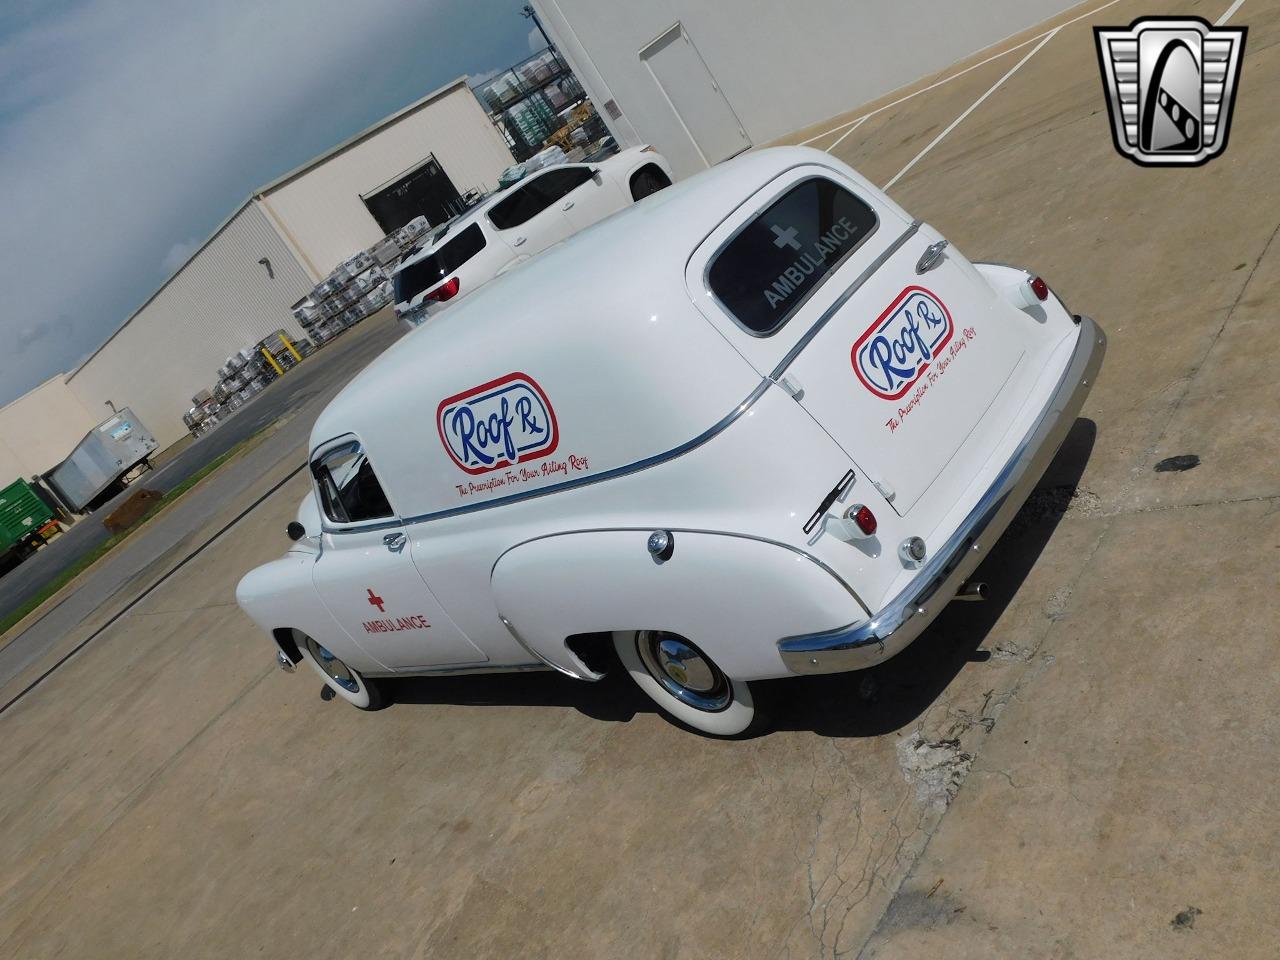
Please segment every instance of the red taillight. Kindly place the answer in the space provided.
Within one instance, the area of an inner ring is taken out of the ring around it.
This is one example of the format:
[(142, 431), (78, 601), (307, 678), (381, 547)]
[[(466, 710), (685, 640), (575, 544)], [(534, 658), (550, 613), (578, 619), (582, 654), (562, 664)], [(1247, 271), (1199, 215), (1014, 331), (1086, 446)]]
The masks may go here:
[(872, 511), (866, 506), (862, 504), (854, 513), (852, 518), (860, 530), (868, 536), (874, 535), (878, 527), (878, 523)]
[(454, 277), (439, 287), (433, 290), (426, 295), (425, 300), (440, 302), (444, 302), (453, 298), (459, 292), (460, 286), (459, 278)]
[(1031, 289), (1039, 301), (1043, 302), (1048, 299), (1050, 291), (1046, 282), (1041, 277), (1034, 277), (1029, 282)]

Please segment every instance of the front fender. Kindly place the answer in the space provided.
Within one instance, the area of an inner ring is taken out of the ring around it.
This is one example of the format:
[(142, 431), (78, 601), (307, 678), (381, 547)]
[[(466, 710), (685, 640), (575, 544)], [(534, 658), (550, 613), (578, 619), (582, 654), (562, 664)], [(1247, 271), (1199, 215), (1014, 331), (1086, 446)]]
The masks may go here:
[(296, 629), (314, 638), (350, 666), (363, 673), (385, 673), (385, 668), (374, 660), (349, 637), (320, 601), (312, 578), (315, 556), (308, 553), (291, 553), (280, 559), (256, 568), (244, 576), (236, 588), (236, 599), (239, 606), (263, 631), (272, 636), (278, 629)]
[(745, 536), (676, 530), (671, 558), (659, 563), (646, 549), (650, 528), (561, 534), (530, 541), (506, 551), (492, 570), (493, 595), (499, 611), (519, 640), (541, 659), (574, 676), (593, 675), (565, 645), (566, 638), (577, 634), (646, 629), (675, 632), (695, 642), (731, 677), (742, 681), (790, 675), (778, 654), (777, 640), (812, 629), (832, 629), (869, 616), (849, 590), (829, 571), (812, 558), (789, 547)]

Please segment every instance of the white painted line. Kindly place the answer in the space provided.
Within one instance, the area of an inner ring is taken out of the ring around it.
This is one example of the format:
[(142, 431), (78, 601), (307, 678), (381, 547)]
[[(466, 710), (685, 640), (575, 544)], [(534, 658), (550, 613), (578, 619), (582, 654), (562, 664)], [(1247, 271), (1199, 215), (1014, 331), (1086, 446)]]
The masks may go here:
[(1244, 4), (1245, 0), (1235, 0), (1224, 14), (1215, 22), (1215, 26), (1222, 26), (1228, 22), (1231, 18), (1239, 9)]
[(822, 133), (803, 141), (799, 145), (808, 145), (855, 124), (859, 124), (869, 118), (934, 89), (1046, 37), (1065, 27), (1087, 18), (1121, 1), (1109, 0), (1086, 13), (1080, 15), (1049, 31), (1039, 34), (929, 85), (853, 120), (838, 125)]
[(908, 172), (946, 137), (965, 119), (993, 94), (1046, 44), (1057, 34), (1059, 28), (1050, 32), (1025, 56), (985, 93), (949, 125), (928, 145), (882, 188), (887, 191), (891, 188)]
[(832, 152), (849, 136), (859, 128), (862, 124), (868, 118), (865, 116), (854, 122), (850, 128), (844, 133), (830, 146), (826, 148), (826, 152)]

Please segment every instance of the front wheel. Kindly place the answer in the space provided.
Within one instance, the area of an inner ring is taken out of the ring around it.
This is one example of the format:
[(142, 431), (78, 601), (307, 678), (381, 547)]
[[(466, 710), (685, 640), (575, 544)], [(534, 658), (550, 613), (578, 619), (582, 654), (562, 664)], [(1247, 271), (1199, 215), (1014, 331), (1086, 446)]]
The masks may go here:
[(680, 723), (712, 736), (734, 737), (761, 725), (763, 718), (758, 714), (749, 683), (730, 679), (692, 642), (676, 634), (659, 631), (614, 631), (614, 646), (621, 662), (634, 681), (664, 712)]
[(346, 701), (359, 709), (370, 711), (381, 709), (385, 704), (381, 689), (377, 684), (373, 683), (351, 668), (311, 637), (304, 636), (301, 651), (329, 688)]

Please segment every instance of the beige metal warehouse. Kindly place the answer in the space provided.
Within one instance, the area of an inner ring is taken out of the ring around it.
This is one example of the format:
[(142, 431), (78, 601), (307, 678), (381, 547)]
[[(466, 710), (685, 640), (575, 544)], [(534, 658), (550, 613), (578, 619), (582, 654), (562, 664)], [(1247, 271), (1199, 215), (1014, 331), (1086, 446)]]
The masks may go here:
[(1075, 5), (1079, 0), (952, 0), (944, 4), (921, 0), (796, 0), (783, 6), (766, 0), (664, 0), (640, 4), (629, 0), (531, 0), (543, 23), (620, 144), (652, 143), (665, 153), (681, 177), (880, 97)]
[[(290, 309), (335, 266), (384, 237), (386, 217), (400, 215), (401, 223), (416, 213), (414, 192), (429, 173), (432, 189), (458, 192), (494, 186), (513, 155), (462, 77), (363, 131), (314, 160), (254, 192), (136, 312), (74, 371), (55, 378), (0, 410), (0, 482), (47, 471), (65, 458), (84, 434), (111, 412), (106, 402), (130, 407), (164, 448), (188, 432), (181, 418), (196, 392), (209, 386), (226, 357), (279, 329), (302, 336)], [(400, 208), (388, 209), (399, 194)]]

